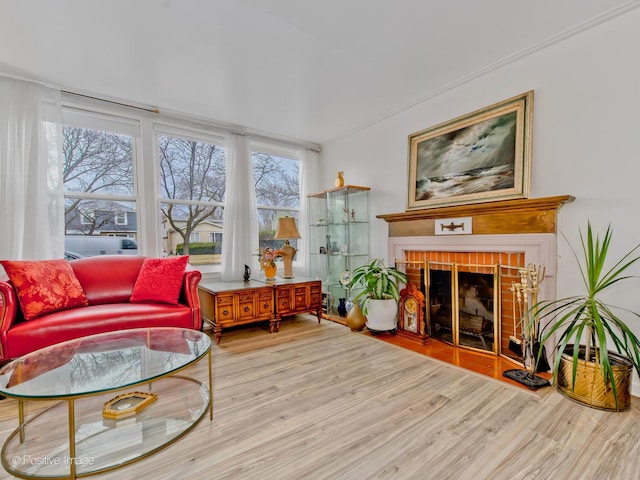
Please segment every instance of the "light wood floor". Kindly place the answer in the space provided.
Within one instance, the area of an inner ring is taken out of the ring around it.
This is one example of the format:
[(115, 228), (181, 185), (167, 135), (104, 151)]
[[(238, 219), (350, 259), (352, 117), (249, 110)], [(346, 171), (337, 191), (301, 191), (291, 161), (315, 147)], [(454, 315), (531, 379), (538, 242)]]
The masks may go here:
[[(475, 480), (608, 479), (640, 479), (640, 413), (636, 399), (630, 412), (608, 413), (574, 404), (550, 388), (546, 394), (537, 394), (427, 357), (324, 320), (319, 326), (314, 317), (301, 316), (283, 322), (279, 334), (269, 334), (262, 325), (224, 332), (220, 345), (214, 347), (214, 420), (205, 419), (182, 440), (158, 454), (114, 472), (92, 477), (98, 479), (258, 479), (471, 479)], [(0, 441), (16, 426), (17, 407), (14, 400), (0, 401)], [(189, 372), (206, 383), (206, 362), (202, 362)]]

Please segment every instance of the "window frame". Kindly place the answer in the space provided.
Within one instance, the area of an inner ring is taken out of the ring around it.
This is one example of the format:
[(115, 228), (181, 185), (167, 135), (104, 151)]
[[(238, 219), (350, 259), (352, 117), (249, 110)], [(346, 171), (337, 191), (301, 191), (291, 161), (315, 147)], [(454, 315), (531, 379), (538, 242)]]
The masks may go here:
[[(260, 210), (269, 210), (286, 213), (295, 218), (298, 231), (303, 235), (300, 231), (301, 226), (300, 223), (301, 211), (303, 207), (303, 190), (302, 186), (303, 182), (302, 177), (304, 170), (302, 164), (303, 163), (301, 150), (296, 148), (287, 147), (262, 141), (249, 141), (249, 153), (252, 158), (252, 167), (253, 165), (253, 154), (264, 154), (276, 157), (297, 161), (299, 174), (298, 179), (299, 207), (277, 206), (271, 206), (258, 204), (256, 199), (257, 214), (259, 215)], [(306, 263), (304, 259), (296, 255), (293, 262), (293, 266), (300, 267)]]
[[(131, 149), (132, 156), (131, 185), (132, 193), (128, 194), (99, 193), (68, 190), (63, 186), (63, 200), (71, 200), (105, 202), (121, 202), (133, 205), (137, 216), (139, 212), (140, 200), (138, 193), (138, 185), (137, 176), (139, 160), (141, 137), (141, 128), (139, 120), (116, 113), (106, 112), (99, 109), (87, 109), (70, 102), (64, 101), (62, 108), (62, 119), (61, 130), (66, 126), (121, 135), (130, 137), (132, 142)], [(133, 238), (137, 240), (141, 236), (139, 220), (136, 224), (136, 230), (133, 234)], [(79, 222), (83, 225), (92, 225), (91, 221), (82, 216)], [(97, 213), (94, 209), (91, 213), (91, 219), (95, 222)], [(114, 215), (114, 225), (122, 225), (117, 223)], [(64, 157), (60, 158), (64, 162)]]
[[(166, 229), (162, 227), (165, 223), (161, 210), (162, 204), (183, 205), (198, 205), (210, 207), (219, 207), (222, 211), (222, 218), (218, 221), (224, 226), (224, 216), (225, 202), (224, 198), (220, 201), (210, 201), (194, 200), (174, 199), (163, 196), (160, 184), (161, 180), (161, 158), (159, 154), (159, 136), (167, 136), (184, 140), (205, 143), (219, 147), (223, 149), (225, 160), (225, 169), (226, 167), (226, 157), (228, 149), (227, 143), (225, 137), (208, 131), (192, 128), (186, 128), (162, 122), (156, 122), (153, 126), (154, 160), (158, 169), (157, 180), (158, 190), (157, 194), (160, 223), (160, 239), (161, 243), (168, 236), (172, 229), (167, 220)], [(196, 243), (201, 242), (201, 232), (191, 232), (189, 243)], [(209, 266), (205, 270), (212, 271), (217, 273), (221, 271), (221, 264), (206, 264)], [(198, 240), (192, 240), (194, 234), (198, 234)], [(162, 249), (166, 248), (163, 243)], [(200, 268), (204, 267), (200, 264)]]
[[(228, 138), (231, 133), (239, 133), (238, 127), (210, 119), (168, 111), (158, 111), (155, 107), (127, 102), (112, 102), (108, 100), (81, 95), (70, 92), (62, 92), (63, 119), (66, 112), (73, 111), (79, 118), (92, 119), (96, 116), (104, 121), (118, 120), (117, 125), (138, 129), (135, 139), (133, 166), (133, 195), (125, 197), (104, 195), (87, 196), (81, 193), (75, 194), (64, 192), (64, 198), (72, 198), (129, 202), (135, 205), (135, 212), (137, 216), (137, 230), (136, 239), (139, 255), (161, 257), (162, 253), (163, 237), (167, 234), (163, 231), (159, 211), (161, 201), (159, 162), (156, 140), (158, 132), (210, 142), (222, 146), (228, 153)], [(291, 138), (265, 136), (264, 132), (253, 131), (249, 128), (242, 128), (240, 132), (249, 138), (250, 150), (294, 159), (300, 162), (300, 193), (303, 194), (304, 177), (307, 171), (304, 167), (304, 149), (312, 149), (318, 151), (320, 145)], [(298, 219), (307, 206), (301, 196), (300, 206), (297, 210)], [(95, 128), (94, 124), (81, 124), (83, 128)], [(296, 263), (304, 261), (298, 254)], [(303, 237), (305, 236), (299, 223), (298, 227)], [(220, 202), (219, 206), (225, 208), (224, 202)], [(277, 208), (260, 205), (261, 208)], [(109, 128), (103, 129), (107, 131), (113, 131)], [(291, 210), (287, 207), (284, 211)]]

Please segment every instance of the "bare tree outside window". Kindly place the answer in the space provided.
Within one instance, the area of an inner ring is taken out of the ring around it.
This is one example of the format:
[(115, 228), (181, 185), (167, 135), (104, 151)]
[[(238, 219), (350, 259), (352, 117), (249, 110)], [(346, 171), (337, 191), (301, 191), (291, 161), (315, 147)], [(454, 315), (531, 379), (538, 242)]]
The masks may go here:
[[(127, 135), (69, 125), (63, 125), (63, 173), (65, 196), (65, 235), (112, 235), (137, 237), (137, 219), (135, 213), (133, 169), (135, 139)], [(125, 223), (116, 221), (117, 218), (125, 218), (129, 219)]]
[[(223, 205), (225, 194), (225, 152), (222, 147), (204, 141), (163, 135), (158, 135), (158, 144), (162, 203), (161, 208), (162, 221), (165, 225), (166, 247), (169, 253), (191, 254), (191, 262), (204, 263), (220, 263), (219, 252), (224, 239), (223, 226), (224, 218)], [(299, 161), (262, 153), (253, 153), (252, 158), (261, 241), (273, 242), (278, 216), (295, 214), (300, 206), (299, 171)], [(205, 259), (206, 255), (199, 250), (212, 247), (214, 254), (209, 262)], [(192, 248), (194, 238), (199, 238), (198, 253)], [(178, 233), (180, 244), (171, 238)]]
[[(255, 182), (256, 199), (258, 206), (259, 244), (261, 249), (268, 247), (278, 248), (282, 242), (273, 240), (276, 231), (278, 218), (286, 215), (296, 217), (300, 206), (300, 184), (299, 161), (293, 159), (255, 152), (252, 154), (253, 170)], [(295, 239), (292, 243), (295, 247)]]
[(72, 126), (64, 126), (63, 131), (63, 175), (65, 192), (78, 192), (129, 195), (133, 195), (133, 137), (108, 132), (91, 130)]
[(223, 217), (222, 203), (224, 199), (225, 189), (225, 153), (222, 147), (209, 143), (160, 135), (158, 139), (160, 162), (160, 176), (161, 194), (164, 199), (177, 200), (181, 202), (166, 202), (161, 205), (161, 213), (173, 230), (179, 234), (182, 239), (182, 254), (189, 254), (191, 236), (204, 221), (212, 221), (222, 223)]

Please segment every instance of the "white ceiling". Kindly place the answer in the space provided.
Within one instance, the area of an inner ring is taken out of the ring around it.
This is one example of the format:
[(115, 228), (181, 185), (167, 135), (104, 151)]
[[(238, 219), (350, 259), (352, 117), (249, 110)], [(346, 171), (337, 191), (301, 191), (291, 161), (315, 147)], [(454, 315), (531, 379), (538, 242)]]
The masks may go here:
[(40, 81), (68, 90), (158, 107), (163, 109), (318, 143), (330, 141), (425, 98), (450, 85), (536, 45), (638, 6), (639, 1), (617, 0), (352, 0), (119, 0), (96, 1), (78, 0), (0, 0), (0, 73)]

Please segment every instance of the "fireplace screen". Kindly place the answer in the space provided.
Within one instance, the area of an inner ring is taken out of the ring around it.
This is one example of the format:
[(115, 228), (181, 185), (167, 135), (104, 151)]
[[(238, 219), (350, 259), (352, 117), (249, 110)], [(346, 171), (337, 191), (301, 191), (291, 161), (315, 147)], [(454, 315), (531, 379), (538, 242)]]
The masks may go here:
[(492, 352), (498, 354), (498, 346), (495, 341), (499, 336), (499, 270), (497, 265), (471, 265), (428, 262), (428, 278), (429, 318), (430, 336), (458, 346)]
[(449, 343), (453, 343), (453, 312), (452, 291), (453, 287), (452, 276), (452, 265), (444, 264), (429, 263), (428, 272), (428, 293), (427, 295), (429, 307), (428, 312), (429, 335)]

